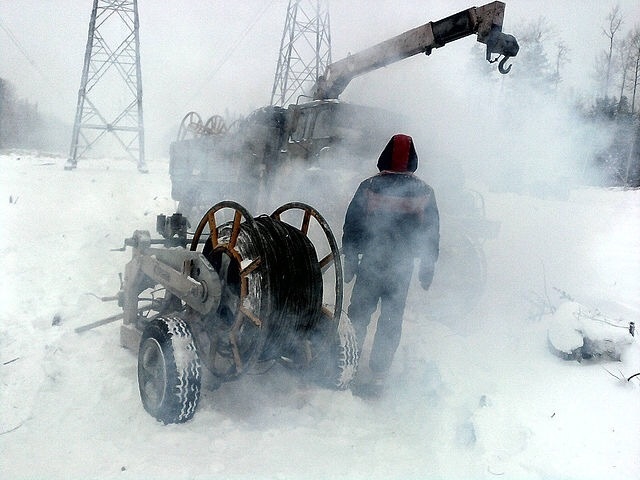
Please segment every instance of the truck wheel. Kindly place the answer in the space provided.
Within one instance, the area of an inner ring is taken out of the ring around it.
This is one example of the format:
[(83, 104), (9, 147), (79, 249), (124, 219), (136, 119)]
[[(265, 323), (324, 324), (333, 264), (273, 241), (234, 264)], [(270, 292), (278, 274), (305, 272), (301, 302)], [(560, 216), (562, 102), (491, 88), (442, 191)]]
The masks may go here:
[(141, 399), (145, 410), (162, 423), (183, 423), (193, 417), (199, 400), (201, 383), (201, 367), (194, 340), (188, 325), (176, 315), (155, 318), (145, 328), (142, 335), (138, 356), (138, 381)]

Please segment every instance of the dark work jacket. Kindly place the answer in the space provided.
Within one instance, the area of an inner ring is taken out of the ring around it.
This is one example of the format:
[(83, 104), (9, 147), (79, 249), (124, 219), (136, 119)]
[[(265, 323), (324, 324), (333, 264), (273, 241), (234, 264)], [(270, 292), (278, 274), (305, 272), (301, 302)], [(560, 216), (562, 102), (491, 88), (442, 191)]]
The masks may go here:
[(382, 171), (378, 174), (363, 181), (358, 188), (347, 210), (343, 231), (342, 244), (346, 262), (355, 260), (358, 254), (362, 254), (361, 267), (378, 270), (381, 276), (406, 272), (411, 273), (413, 258), (421, 258), (420, 274), (433, 274), (434, 267), (439, 254), (439, 214), (433, 189), (420, 179), (409, 172)]

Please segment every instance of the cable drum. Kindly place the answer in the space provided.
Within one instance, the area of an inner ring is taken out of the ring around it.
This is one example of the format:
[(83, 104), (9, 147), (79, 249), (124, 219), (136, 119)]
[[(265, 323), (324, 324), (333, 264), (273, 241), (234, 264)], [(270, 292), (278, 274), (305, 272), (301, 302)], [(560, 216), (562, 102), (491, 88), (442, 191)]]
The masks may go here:
[[(342, 296), (341, 266), (335, 239), (318, 212), (307, 205), (294, 203), (285, 205), (269, 216), (263, 215), (253, 219), (244, 208), (234, 202), (224, 201), (211, 208), (201, 221), (194, 235), (191, 248), (196, 249), (201, 243), (200, 238), (209, 227), (208, 238), (204, 243), (203, 254), (218, 273), (221, 286), (221, 299), (217, 310), (203, 319), (206, 331), (205, 362), (213, 374), (224, 380), (235, 377), (251, 368), (257, 361), (280, 360), (293, 367), (305, 369), (311, 367), (316, 370), (319, 365), (333, 378), (344, 378), (344, 372), (357, 363), (357, 355), (348, 353), (346, 368), (342, 350), (350, 350), (351, 340), (345, 342), (340, 335), (336, 312), (341, 312)], [(323, 228), (331, 252), (320, 260), (308, 231), (310, 218), (315, 218)], [(324, 285), (323, 272), (334, 267), (335, 293), (333, 310), (323, 304)], [(290, 210), (302, 211), (304, 215), (300, 229), (280, 219), (280, 214)], [(235, 209), (234, 220), (219, 224), (215, 216), (221, 209)], [(349, 381), (330, 381), (335, 387), (344, 388)]]

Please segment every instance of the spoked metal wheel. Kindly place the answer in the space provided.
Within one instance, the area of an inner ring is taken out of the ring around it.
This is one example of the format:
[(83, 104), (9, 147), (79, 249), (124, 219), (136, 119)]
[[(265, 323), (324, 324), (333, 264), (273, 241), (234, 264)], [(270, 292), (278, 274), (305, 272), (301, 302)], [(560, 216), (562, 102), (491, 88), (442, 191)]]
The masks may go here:
[[(299, 225), (295, 225), (289, 221), (286, 222), (295, 227), (308, 237), (312, 217), (319, 226), (324, 236), (325, 241), (329, 248), (325, 255), (319, 258), (319, 262), (323, 277), (331, 268), (333, 275), (333, 302), (323, 305), (323, 314), (328, 321), (336, 322), (340, 319), (342, 307), (343, 295), (343, 289), (342, 266), (338, 247), (334, 236), (327, 222), (316, 209), (306, 204), (298, 202), (292, 202), (283, 205), (274, 211), (270, 216), (276, 220), (283, 221), (288, 218), (286, 212), (298, 210), (302, 214)], [(317, 251), (321, 246), (316, 243), (318, 243), (318, 239), (312, 239)], [(327, 282), (323, 279), (323, 282), (326, 286)]]
[(199, 400), (201, 382), (200, 363), (194, 340), (187, 324), (175, 314), (153, 319), (145, 328), (142, 335), (138, 355), (138, 380), (141, 399), (144, 407), (150, 414), (163, 423), (182, 423), (193, 417)]
[(203, 132), (208, 135), (219, 135), (223, 134), (227, 132), (227, 127), (225, 122), (223, 118), (219, 115), (214, 115), (208, 119), (205, 123), (203, 128)]
[[(313, 329), (308, 332), (306, 340), (308, 349), (306, 361), (312, 373), (321, 383), (338, 388), (346, 388), (351, 381), (356, 370), (358, 354), (355, 333), (348, 318), (342, 315), (343, 289), (343, 274), (339, 250), (334, 236), (327, 222), (317, 210), (306, 204), (298, 202), (292, 202), (281, 206), (272, 213), (271, 217), (279, 221), (285, 221), (296, 228), (311, 240), (318, 254), (318, 260), (322, 275), (324, 298), (320, 319)], [(291, 359), (286, 359), (291, 363)]]
[(206, 361), (209, 368), (216, 376), (223, 380), (235, 378), (248, 370), (254, 365), (262, 351), (266, 335), (268, 303), (268, 298), (263, 298), (260, 247), (255, 241), (257, 228), (254, 220), (246, 209), (236, 202), (224, 201), (217, 204), (208, 211), (201, 220), (194, 234), (190, 249), (196, 251), (202, 248), (202, 252), (218, 273), (222, 287), (221, 300), (215, 315), (207, 319), (205, 327), (210, 337), (210, 352)]
[(237, 119), (232, 122), (227, 128), (226, 132), (233, 133), (237, 132), (240, 128), (243, 122), (243, 119)]
[(201, 135), (203, 127), (203, 122), (201, 116), (196, 112), (192, 111), (187, 114), (183, 119), (179, 128), (177, 139), (179, 141), (184, 140), (187, 138), (194, 138)]

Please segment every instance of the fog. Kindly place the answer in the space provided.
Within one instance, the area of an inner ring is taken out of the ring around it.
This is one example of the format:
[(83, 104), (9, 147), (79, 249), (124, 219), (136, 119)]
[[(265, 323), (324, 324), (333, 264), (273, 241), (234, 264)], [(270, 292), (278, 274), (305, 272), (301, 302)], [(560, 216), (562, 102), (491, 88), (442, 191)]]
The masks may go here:
[[(542, 94), (529, 84), (516, 56), (510, 75), (478, 71), (485, 52), (470, 37), (353, 80), (340, 99), (382, 109), (386, 132), (369, 139), (365, 157), (335, 148), (323, 153), (314, 165), (285, 165), (274, 187), (249, 206), (252, 215), (264, 214), (291, 200), (308, 201), (325, 215), (339, 241), (347, 204), (361, 179), (376, 173), (377, 156), (396, 129), (413, 136), (419, 159), (418, 175), (434, 187), (442, 215), (442, 249), (432, 289), (425, 294), (414, 278), (407, 303), (403, 339), (394, 362), (388, 392), (378, 403), (309, 385), (279, 364), (213, 390), (208, 377), (197, 415), (186, 425), (162, 426), (142, 409), (136, 383), (136, 357), (119, 346), (119, 321), (77, 336), (73, 329), (120, 311), (116, 305), (98, 302), (95, 296), (114, 295), (131, 252), (110, 252), (136, 229), (154, 230), (156, 214), (175, 211), (168, 168), (169, 147), (186, 112), (198, 111), (204, 120), (215, 113), (231, 119), (268, 104), (287, 0), (238, 2), (140, 2), (142, 71), (149, 175), (139, 175), (131, 162), (112, 157), (82, 161), (72, 174), (62, 171), (63, 159), (16, 152), (4, 154), (2, 224), (8, 226), (0, 246), (5, 288), (0, 319), (2, 370), (0, 421), (3, 478), (43, 477), (198, 478), (494, 478), (635, 478), (640, 471), (638, 382), (623, 380), (640, 369), (637, 338), (619, 362), (563, 362), (548, 351), (547, 331), (554, 309), (570, 296), (622, 323), (638, 319), (640, 204), (637, 191), (611, 191), (581, 186), (590, 157), (609, 140), (610, 133), (585, 124), (573, 114), (572, 101), (594, 92), (590, 77), (594, 55), (605, 46), (600, 28), (614, 2), (506, 1), (505, 33), (529, 18), (545, 16), (571, 48), (559, 92)], [(18, 96), (38, 103), (39, 110), (73, 123), (91, 3), (78, 0), (1, 2), (0, 21), (19, 41), (22, 51), (0, 29), (0, 76), (14, 83)], [(334, 61), (424, 22), (444, 17), (473, 5), (462, 1), (334, 1), (330, 4)], [(481, 254), (466, 242), (465, 221), (488, 221), (478, 234)], [(629, 25), (640, 19), (636, 0), (619, 2)], [(237, 193), (239, 201), (256, 195), (251, 191)], [(352, 285), (345, 285), (345, 311)]]
[[(168, 143), (175, 138), (180, 120), (189, 111), (198, 111), (204, 119), (214, 115), (245, 115), (269, 102), (287, 3), (283, 0), (260, 1), (253, 0), (242, 2), (139, 2), (141, 51), (146, 144), (150, 158), (168, 155)], [(74, 117), (91, 9), (89, 3), (78, 0), (59, 0), (54, 3), (30, 0), (0, 4), (0, 19), (4, 28), (0, 33), (0, 76), (15, 84), (18, 97), (37, 103), (41, 112), (55, 116), (71, 125)], [(473, 97), (491, 109), (504, 102), (490, 100), (477, 93), (477, 85), (465, 85), (463, 67), (467, 63), (475, 39), (468, 37), (433, 53), (430, 58), (419, 57), (399, 63), (355, 81), (345, 91), (343, 99), (365, 103), (380, 103), (417, 114), (420, 122), (431, 127), (453, 121), (463, 129), (478, 125), (473, 116), (465, 118), (448, 107), (449, 116), (442, 118), (443, 98), (459, 96), (464, 115), (472, 113), (465, 107)], [(592, 92), (590, 76), (596, 54), (607, 46), (600, 29), (614, 3), (620, 4), (627, 28), (640, 20), (636, 2), (629, 0), (621, 2), (540, 2), (513, 0), (506, 5), (504, 32), (513, 32), (514, 26), (544, 16), (559, 38), (566, 42), (571, 60), (564, 68), (563, 91)], [(333, 60), (337, 60), (425, 22), (442, 18), (473, 5), (462, 0), (451, 2), (403, 2), (400, 9), (395, 1), (358, 1), (330, 3)]]
[[(562, 81), (557, 91), (544, 93), (529, 81), (518, 56), (511, 59), (513, 73), (501, 76), (495, 67), (487, 74), (483, 48), (470, 36), (436, 50), (429, 56), (419, 55), (354, 79), (341, 96), (341, 101), (373, 107), (390, 113), (379, 118), (380, 134), (364, 140), (368, 147), (367, 157), (334, 148), (316, 165), (286, 165), (280, 170), (276, 184), (270, 191), (235, 191), (231, 197), (245, 205), (256, 215), (269, 212), (291, 199), (307, 201), (324, 212), (339, 239), (346, 206), (361, 179), (376, 173), (375, 160), (392, 133), (402, 131), (413, 136), (419, 159), (418, 175), (434, 187), (442, 214), (451, 217), (477, 216), (499, 224), (484, 209), (482, 196), (471, 199), (474, 191), (521, 194), (543, 199), (567, 200), (571, 189), (596, 174), (588, 171), (593, 155), (609, 143), (611, 132), (583, 122), (575, 112), (574, 103), (592, 96), (595, 89), (591, 74), (597, 53), (607, 46), (601, 31), (613, 2), (585, 6), (584, 2), (539, 2), (516, 0), (507, 2), (503, 32), (517, 34), (517, 27), (541, 17), (546, 18), (556, 41), (564, 41), (569, 49), (569, 61), (562, 66)], [(287, 2), (278, 0), (267, 2), (140, 2), (140, 34), (147, 161), (152, 169), (156, 159), (166, 159), (182, 118), (189, 111), (197, 111), (204, 120), (217, 113), (230, 121), (268, 104)], [(40, 111), (70, 124), (74, 116), (90, 11), (86, 1), (63, 0), (53, 3), (27, 0), (0, 5), (0, 18), (4, 27), (0, 35), (0, 76), (14, 83), (19, 96), (38, 103)], [(471, 6), (466, 2), (404, 2), (400, 8), (395, 1), (331, 2), (331, 30), (334, 61), (430, 20), (436, 20)], [(627, 28), (640, 19), (637, 5), (631, 1), (618, 2)], [(110, 96), (110, 85), (101, 85), (107, 113), (119, 111), (123, 95)], [(444, 242), (451, 241), (450, 222), (443, 222)], [(100, 151), (112, 156), (122, 156), (122, 152), (106, 148)], [(456, 267), (441, 261), (441, 271)], [(467, 307), (463, 300), (458, 311)]]
[[(114, 252), (135, 229), (155, 229), (155, 214), (173, 210), (166, 159), (141, 176), (130, 161), (113, 159), (86, 160), (73, 174), (63, 170), (64, 158), (12, 153), (0, 155), (2, 164), (0, 218), (7, 234), (0, 237), (0, 266), (4, 280), (0, 313), (1, 382), (0, 395), (0, 475), (4, 478), (330, 478), (494, 478), (637, 478), (640, 471), (639, 445), (638, 379), (625, 380), (640, 370), (640, 351), (637, 340), (626, 348), (621, 360), (565, 361), (551, 354), (547, 345), (547, 329), (554, 318), (549, 309), (565, 301), (554, 288), (560, 288), (591, 309), (600, 309), (614, 326), (638, 319), (640, 203), (637, 190), (573, 189), (568, 199), (483, 191), (487, 218), (499, 222), (499, 233), (482, 244), (488, 271), (482, 299), (464, 316), (444, 317), (430, 295), (438, 292), (450, 240), (444, 236), (434, 284), (428, 296), (415, 284), (409, 292), (401, 345), (394, 360), (386, 394), (378, 401), (366, 401), (347, 391), (334, 391), (316, 387), (280, 365), (254, 371), (215, 390), (206, 376), (196, 416), (186, 424), (164, 426), (143, 410), (136, 382), (136, 356), (119, 345), (119, 321), (78, 334), (73, 330), (121, 311), (114, 302), (102, 303), (96, 298), (115, 294), (131, 250)], [(446, 289), (441, 297), (451, 307), (458, 291)], [(596, 326), (623, 334), (625, 330), (597, 322)], [(465, 260), (454, 247), (449, 259)], [(443, 234), (453, 225), (443, 217)], [(459, 272), (468, 278), (469, 262)]]

